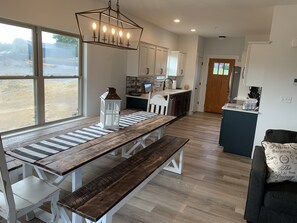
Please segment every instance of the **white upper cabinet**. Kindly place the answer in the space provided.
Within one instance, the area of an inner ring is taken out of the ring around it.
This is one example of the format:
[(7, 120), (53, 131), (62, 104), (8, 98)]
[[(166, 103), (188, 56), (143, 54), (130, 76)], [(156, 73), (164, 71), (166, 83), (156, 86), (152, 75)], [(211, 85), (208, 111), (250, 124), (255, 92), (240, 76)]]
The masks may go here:
[(129, 76), (134, 76), (139, 77), (159, 75), (166, 75), (167, 71), (167, 67), (168, 49), (153, 45), (145, 43), (140, 43), (138, 50), (134, 51), (135, 50), (128, 51), (127, 58), (127, 71), (126, 75)]
[(169, 53), (168, 62), (168, 66), (167, 68), (168, 76), (183, 76), (185, 71), (185, 68), (186, 54), (179, 51), (172, 51)]
[(268, 56), (269, 54), (270, 42), (261, 43), (263, 42), (259, 43), (250, 43), (247, 50), (246, 61), (242, 75), (243, 80), (244, 78), (244, 85), (249, 86), (262, 87), (265, 79), (265, 72), (267, 61)]
[(168, 49), (159, 47), (157, 47), (156, 50), (156, 54), (155, 71), (155, 75), (158, 76), (166, 76), (167, 72), (167, 67), (168, 53)]
[(155, 61), (156, 47), (152, 45), (142, 43), (140, 44), (139, 59), (139, 76), (153, 76), (155, 71)]

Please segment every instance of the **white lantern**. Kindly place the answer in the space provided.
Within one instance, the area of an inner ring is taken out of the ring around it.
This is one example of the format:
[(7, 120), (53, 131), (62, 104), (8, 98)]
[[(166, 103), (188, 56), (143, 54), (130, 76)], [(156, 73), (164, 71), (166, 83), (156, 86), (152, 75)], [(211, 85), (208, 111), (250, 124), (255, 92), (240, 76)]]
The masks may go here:
[(114, 88), (109, 87), (105, 93), (99, 98), (101, 98), (100, 117), (100, 121), (99, 125), (103, 128), (108, 129), (118, 129), (119, 127), (120, 109), (121, 105), (121, 101), (120, 97), (116, 94), (116, 89)]

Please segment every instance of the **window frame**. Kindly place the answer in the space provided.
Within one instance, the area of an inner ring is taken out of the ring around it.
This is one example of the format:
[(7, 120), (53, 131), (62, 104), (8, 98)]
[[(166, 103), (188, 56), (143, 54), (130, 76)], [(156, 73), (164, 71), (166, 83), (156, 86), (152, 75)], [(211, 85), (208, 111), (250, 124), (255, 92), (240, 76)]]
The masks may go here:
[[(71, 120), (77, 119), (83, 117), (83, 80), (84, 82), (83, 73), (83, 45), (80, 38), (78, 34), (67, 32), (45, 27), (28, 24), (7, 19), (0, 18), (0, 23), (31, 29), (32, 31), (33, 61), (33, 75), (15, 76), (0, 76), (0, 80), (33, 80), (33, 85), (35, 112), (35, 124), (30, 126), (22, 127), (2, 132), (0, 134), (9, 134), (23, 131), (35, 128), (46, 126), (53, 124), (62, 123)], [(78, 75), (72, 76), (53, 76), (55, 75), (45, 76), (43, 75), (42, 42), (42, 31), (61, 35), (65, 35), (73, 37), (78, 38), (78, 55), (79, 59), (78, 66)], [(78, 115), (74, 117), (65, 118), (53, 121), (47, 122), (45, 120), (45, 79), (78, 79)]]

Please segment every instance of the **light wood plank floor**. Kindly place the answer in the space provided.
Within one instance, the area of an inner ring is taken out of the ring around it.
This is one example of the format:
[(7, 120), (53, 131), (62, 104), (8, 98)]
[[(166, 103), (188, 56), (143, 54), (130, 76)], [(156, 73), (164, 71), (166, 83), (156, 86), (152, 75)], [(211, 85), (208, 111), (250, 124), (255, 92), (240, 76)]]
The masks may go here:
[[(183, 117), (168, 127), (165, 134), (191, 138), (185, 148), (185, 158), (184, 171), (182, 176), (163, 171), (147, 185), (121, 209), (114, 217), (113, 222), (116, 223), (219, 223), (236, 223), (245, 222), (243, 219), (251, 160), (247, 158), (222, 152), (222, 147), (218, 146), (221, 116), (216, 114), (204, 113), (196, 113), (193, 115)], [(110, 155), (99, 160), (85, 168), (83, 178), (86, 183), (96, 176), (120, 162), (121, 158), (115, 157)], [(70, 190), (71, 186), (70, 181), (65, 181), (61, 186), (63, 189), (61, 197)], [(36, 223), (40, 221), (32, 220)]]

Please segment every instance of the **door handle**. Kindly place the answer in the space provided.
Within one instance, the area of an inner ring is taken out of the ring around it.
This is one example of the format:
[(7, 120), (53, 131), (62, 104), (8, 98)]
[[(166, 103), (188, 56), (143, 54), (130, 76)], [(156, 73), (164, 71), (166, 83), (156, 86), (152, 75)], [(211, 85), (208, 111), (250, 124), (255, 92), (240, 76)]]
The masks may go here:
[(146, 73), (148, 76), (149, 72), (149, 68), (145, 68), (147, 69), (147, 73)]

